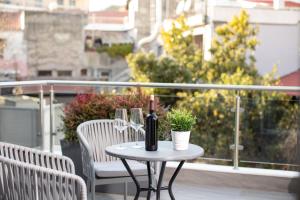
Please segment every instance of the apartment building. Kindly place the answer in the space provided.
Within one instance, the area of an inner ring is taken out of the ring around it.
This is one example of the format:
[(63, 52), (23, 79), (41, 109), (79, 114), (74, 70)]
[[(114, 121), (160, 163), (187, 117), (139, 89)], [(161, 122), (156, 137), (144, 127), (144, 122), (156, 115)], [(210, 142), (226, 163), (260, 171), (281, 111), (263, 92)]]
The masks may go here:
[(62, 10), (69, 9), (85, 11), (87, 12), (89, 8), (89, 0), (0, 0), (0, 8), (12, 8), (16, 9), (35, 10)]
[(24, 35), (22, 23), (22, 20), (24, 16), (24, 13), (19, 11), (14, 11), (6, 12), (0, 11), (0, 70), (0, 81), (18, 80), (22, 79), (27, 76), (28, 72), (27, 71), (26, 45), (24, 39)]
[(210, 54), (209, 50), (211, 46), (211, 42), (214, 35), (214, 29), (218, 26), (230, 21), (233, 16), (239, 14), (241, 9), (246, 9), (250, 16), (250, 21), (254, 26), (258, 26), (259, 30), (257, 37), (260, 42), (256, 50), (255, 55), (257, 62), (257, 66), (259, 73), (263, 75), (271, 71), (274, 66), (277, 66), (277, 76), (283, 76), (298, 70), (300, 67), (300, 3), (295, 1), (274, 0), (255, 0), (233, 1), (207, 1), (207, 5), (204, 1), (198, 1), (194, 0), (190, 7), (190, 14), (188, 18), (188, 22), (194, 29), (193, 33), (195, 37), (195, 41), (203, 48), (205, 59), (210, 59)]
[(137, 32), (137, 43), (140, 48), (146, 48), (150, 49), (158, 54), (162, 51), (158, 37), (161, 27), (168, 28), (171, 22), (179, 15), (184, 13), (187, 17), (188, 24), (193, 28), (193, 32), (196, 44), (203, 49), (204, 54), (204, 58), (208, 60), (211, 56), (209, 51), (214, 33), (216, 27), (230, 21), (233, 16), (239, 14), (241, 9), (246, 9), (250, 16), (250, 23), (259, 27), (259, 32), (257, 36), (260, 43), (257, 48), (255, 54), (259, 73), (263, 75), (271, 71), (277, 65), (277, 76), (281, 77), (295, 71), (300, 68), (300, 2), (296, 0), (158, 0), (154, 1), (146, 0), (136, 2), (135, 17), (135, 25)]
[(56, 78), (65, 79), (69, 79), (73, 77), (78, 77), (82, 68), (84, 68), (84, 40), (83, 29), (85, 24), (87, 24), (87, 16), (86, 12), (88, 8), (88, 1), (63, 1), (59, 2), (50, 0), (38, 1), (28, 1), (9, 0), (0, 2), (0, 12), (1, 16), (0, 25), (0, 65), (1, 71), (0, 80), (5, 81), (23, 79), (36, 79), (47, 78), (51, 79)]

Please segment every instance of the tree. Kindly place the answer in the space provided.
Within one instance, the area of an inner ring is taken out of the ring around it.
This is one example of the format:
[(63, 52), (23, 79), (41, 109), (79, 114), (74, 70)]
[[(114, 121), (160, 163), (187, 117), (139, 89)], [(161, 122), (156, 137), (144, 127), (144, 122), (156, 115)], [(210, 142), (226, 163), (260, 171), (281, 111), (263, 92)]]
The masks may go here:
[[(212, 42), (211, 52), (212, 56), (211, 60), (203, 62), (201, 50), (196, 48), (193, 43), (192, 30), (186, 23), (185, 17), (181, 16), (173, 22), (171, 30), (162, 30), (162, 37), (164, 44), (165, 55), (158, 58), (152, 53), (143, 53), (131, 54), (128, 58), (129, 65), (133, 72), (133, 80), (138, 81), (165, 82), (195, 83), (199, 81), (205, 83), (241, 85), (276, 85), (277, 81), (274, 77), (275, 70), (264, 76), (259, 75), (255, 65), (254, 51), (259, 43), (256, 37), (259, 28), (249, 24), (249, 16), (246, 11), (241, 11), (238, 16), (234, 16), (231, 21), (216, 28), (215, 36)], [(280, 160), (288, 161), (282, 150), (284, 147), (292, 149), (296, 146), (288, 147), (287, 144), (291, 144), (291, 136), (286, 143), (279, 143), (285, 136), (276, 134), (265, 134), (275, 130), (292, 131), (299, 130), (299, 125), (287, 127), (288, 123), (281, 123), (286, 119), (292, 118), (297, 123), (297, 112), (299, 115), (299, 104), (291, 105), (287, 95), (269, 92), (240, 91), (241, 106), (244, 111), (241, 115), (241, 140), (245, 148), (241, 155), (244, 159), (276, 162)], [(178, 98), (172, 101), (164, 101), (171, 104), (171, 106), (191, 109), (198, 120), (191, 136), (192, 142), (203, 146), (206, 152), (206, 156), (231, 159), (231, 151), (228, 147), (233, 144), (234, 128), (234, 114), (235, 96), (237, 95), (234, 91), (222, 90), (188, 91), (168, 91), (163, 94), (176, 94)]]
[[(138, 52), (140, 53), (130, 54), (127, 58), (128, 64), (132, 71), (132, 80), (135, 81), (166, 82), (171, 83), (192, 83), (196, 82), (197, 78), (196, 73), (201, 69), (202, 61), (202, 57), (201, 50), (196, 48), (193, 42), (193, 36), (189, 33), (191, 29), (186, 23), (184, 16), (180, 16), (179, 18), (172, 23), (172, 28), (169, 30), (162, 30), (162, 38), (164, 42), (164, 46), (165, 54), (160, 57), (156, 57), (154, 53), (146, 53)], [(184, 36), (185, 32), (189, 35)]]
[[(206, 63), (206, 66), (203, 72), (209, 75), (205, 79), (206, 82), (226, 82), (225, 77), (229, 77), (237, 73), (248, 76), (248, 80), (249, 84), (261, 84), (261, 77), (259, 76), (255, 66), (255, 59), (254, 54), (256, 47), (258, 43), (256, 36), (259, 28), (252, 26), (249, 22), (249, 16), (246, 11), (242, 10), (239, 16), (234, 16), (232, 20), (226, 24), (217, 27), (215, 31), (216, 35), (212, 42), (212, 46), (210, 50), (212, 55), (212, 59)], [(239, 84), (235, 79), (235, 84)], [(256, 80), (249, 80), (249, 79), (253, 78)]]

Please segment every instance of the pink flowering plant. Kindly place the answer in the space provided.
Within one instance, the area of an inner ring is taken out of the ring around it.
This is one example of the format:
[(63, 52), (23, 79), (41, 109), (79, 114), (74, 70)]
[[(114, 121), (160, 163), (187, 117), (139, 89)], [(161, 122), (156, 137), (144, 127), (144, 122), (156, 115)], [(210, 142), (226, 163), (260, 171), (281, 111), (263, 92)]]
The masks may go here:
[[(64, 112), (63, 120), (64, 124), (63, 130), (65, 134), (65, 139), (68, 141), (77, 141), (76, 129), (78, 125), (86, 121), (98, 119), (114, 119), (115, 108), (124, 108), (128, 110), (128, 112), (130, 108), (143, 108), (144, 118), (148, 112), (149, 96), (144, 94), (141, 92), (131, 92), (125, 95), (103, 94), (79, 94), (75, 97), (73, 101), (66, 105)], [(159, 102), (158, 97), (156, 100), (157, 103), (156, 110), (160, 122), (159, 131), (160, 138), (164, 138), (168, 128), (166, 118), (166, 113), (163, 107)]]

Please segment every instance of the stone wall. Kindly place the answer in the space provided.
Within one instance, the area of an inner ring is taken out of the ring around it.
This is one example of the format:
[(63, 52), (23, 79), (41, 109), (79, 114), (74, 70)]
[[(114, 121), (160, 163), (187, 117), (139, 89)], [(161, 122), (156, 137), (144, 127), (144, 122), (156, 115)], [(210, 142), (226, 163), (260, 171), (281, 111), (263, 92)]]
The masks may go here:
[(29, 72), (29, 77), (37, 77), (37, 70), (52, 70), (52, 77), (56, 77), (58, 70), (72, 70), (72, 77), (79, 77), (81, 68), (85, 68), (84, 63), (84, 35), (83, 28), (87, 21), (87, 16), (84, 14), (58, 13), (44, 12), (35, 12), (29, 11), (25, 13), (25, 38), (27, 45), (27, 56)]
[[(94, 51), (87, 51), (85, 54), (85, 62), (87, 67), (89, 71), (88, 77), (92, 80), (98, 80), (102, 76), (97, 75), (96, 71), (110, 72), (110, 80), (114, 80), (121, 73), (128, 69), (128, 65), (125, 59), (121, 57), (113, 58), (111, 58), (108, 54), (104, 53), (100, 53), (100, 54)], [(129, 74), (128, 77), (124, 77), (124, 78), (129, 80)], [(115, 81), (119, 81), (121, 80), (117, 80)]]

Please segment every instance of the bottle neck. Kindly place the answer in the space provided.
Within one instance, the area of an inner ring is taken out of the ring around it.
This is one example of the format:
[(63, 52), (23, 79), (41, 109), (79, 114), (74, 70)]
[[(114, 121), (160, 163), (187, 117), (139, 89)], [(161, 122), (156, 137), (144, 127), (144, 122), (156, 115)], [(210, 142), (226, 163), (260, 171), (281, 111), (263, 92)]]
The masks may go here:
[(151, 114), (155, 112), (154, 101), (152, 100), (150, 100), (149, 111)]

